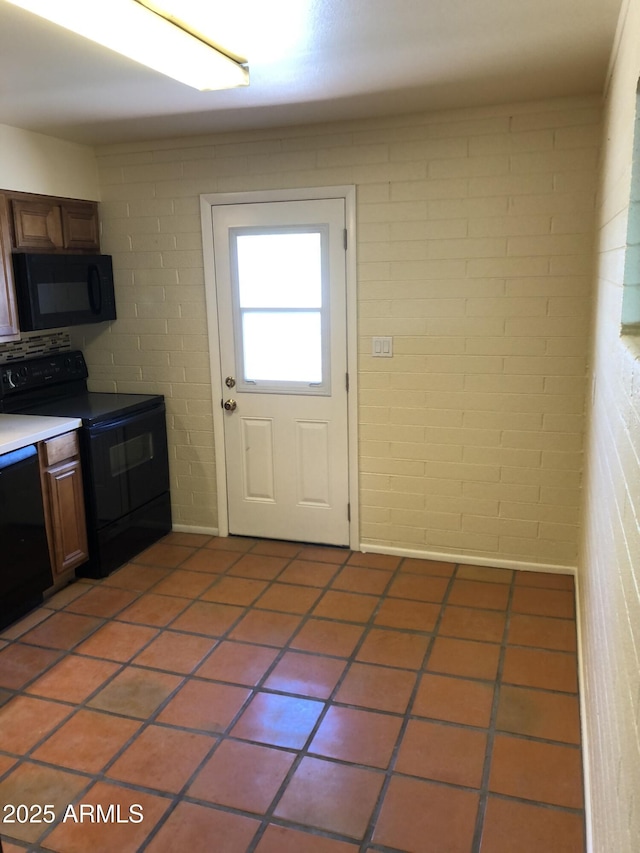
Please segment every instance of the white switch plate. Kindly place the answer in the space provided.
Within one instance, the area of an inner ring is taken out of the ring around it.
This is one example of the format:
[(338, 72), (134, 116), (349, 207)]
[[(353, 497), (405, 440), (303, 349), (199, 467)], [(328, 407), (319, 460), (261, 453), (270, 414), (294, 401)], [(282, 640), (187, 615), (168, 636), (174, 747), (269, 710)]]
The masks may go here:
[(389, 336), (383, 337), (377, 336), (372, 338), (372, 357), (385, 357), (389, 358), (393, 356), (393, 338)]

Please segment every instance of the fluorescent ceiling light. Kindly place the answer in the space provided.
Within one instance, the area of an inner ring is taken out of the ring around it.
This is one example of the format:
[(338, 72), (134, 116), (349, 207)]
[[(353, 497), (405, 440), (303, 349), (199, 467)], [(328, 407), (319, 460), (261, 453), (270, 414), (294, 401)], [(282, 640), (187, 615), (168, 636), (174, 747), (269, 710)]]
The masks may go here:
[(189, 30), (188, 24), (169, 12), (164, 11), (162, 1), (154, 2), (143, 0), (7, 0), (13, 4), (74, 32), (172, 78), (203, 91), (231, 88), (249, 85), (249, 73), (243, 58), (226, 53), (202, 34)]

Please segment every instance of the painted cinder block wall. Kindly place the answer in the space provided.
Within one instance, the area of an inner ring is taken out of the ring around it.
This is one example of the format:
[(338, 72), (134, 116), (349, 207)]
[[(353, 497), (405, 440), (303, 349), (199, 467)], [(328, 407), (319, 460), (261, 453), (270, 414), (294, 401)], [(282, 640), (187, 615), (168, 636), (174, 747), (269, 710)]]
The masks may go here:
[(586, 730), (585, 751), (587, 761), (592, 835), (590, 849), (596, 853), (635, 853), (640, 847), (640, 524), (640, 337), (621, 336), (622, 300), (631, 181), (632, 156), (637, 84), (640, 77), (640, 0), (624, 1), (606, 96), (602, 164), (597, 207), (597, 276), (593, 338), (593, 376), (589, 398), (584, 540), (579, 575), (579, 598), (582, 641), (582, 695)]
[[(353, 184), (357, 187), (359, 446), (361, 541), (365, 547), (458, 555), (511, 563), (575, 566), (579, 533), (587, 344), (589, 325), (594, 199), (601, 116), (600, 98), (581, 98), (409, 116), (104, 147), (97, 150), (102, 202), (104, 251), (114, 254), (119, 318), (107, 331), (88, 330), (75, 341), (86, 350), (94, 389), (166, 393), (168, 402), (174, 515), (178, 526), (212, 530), (217, 524), (211, 394), (199, 208), (200, 193)], [(394, 358), (371, 359), (371, 335), (394, 335)]]

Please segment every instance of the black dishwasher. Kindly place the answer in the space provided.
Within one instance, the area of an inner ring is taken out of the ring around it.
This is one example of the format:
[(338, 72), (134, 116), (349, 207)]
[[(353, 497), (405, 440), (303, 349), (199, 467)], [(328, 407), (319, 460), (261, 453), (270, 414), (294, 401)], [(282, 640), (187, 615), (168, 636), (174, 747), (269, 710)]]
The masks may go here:
[(48, 551), (37, 449), (33, 444), (0, 456), (0, 628), (5, 627), (42, 601), (42, 593), (53, 584)]

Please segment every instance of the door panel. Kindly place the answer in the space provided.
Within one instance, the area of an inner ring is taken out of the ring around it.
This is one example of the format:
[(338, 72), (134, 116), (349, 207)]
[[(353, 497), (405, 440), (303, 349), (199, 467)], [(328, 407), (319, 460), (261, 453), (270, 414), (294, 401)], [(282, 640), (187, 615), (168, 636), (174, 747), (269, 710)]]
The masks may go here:
[(224, 415), (224, 429), (229, 533), (343, 545), (349, 544), (348, 501), (348, 432), (346, 374), (346, 275), (343, 237), (345, 224), (344, 199), (212, 206), (212, 211), (222, 387), (229, 389)]
[(329, 479), (328, 474), (330, 467), (328, 431), (329, 424), (324, 422), (297, 421), (297, 438), (296, 445), (298, 461), (297, 469), (298, 475), (298, 502), (303, 505), (330, 507)]
[(242, 458), (244, 478), (244, 500), (275, 501), (274, 485), (273, 424), (271, 419), (244, 418), (240, 417), (240, 426), (242, 433), (242, 440), (241, 447), (245, 450)]

